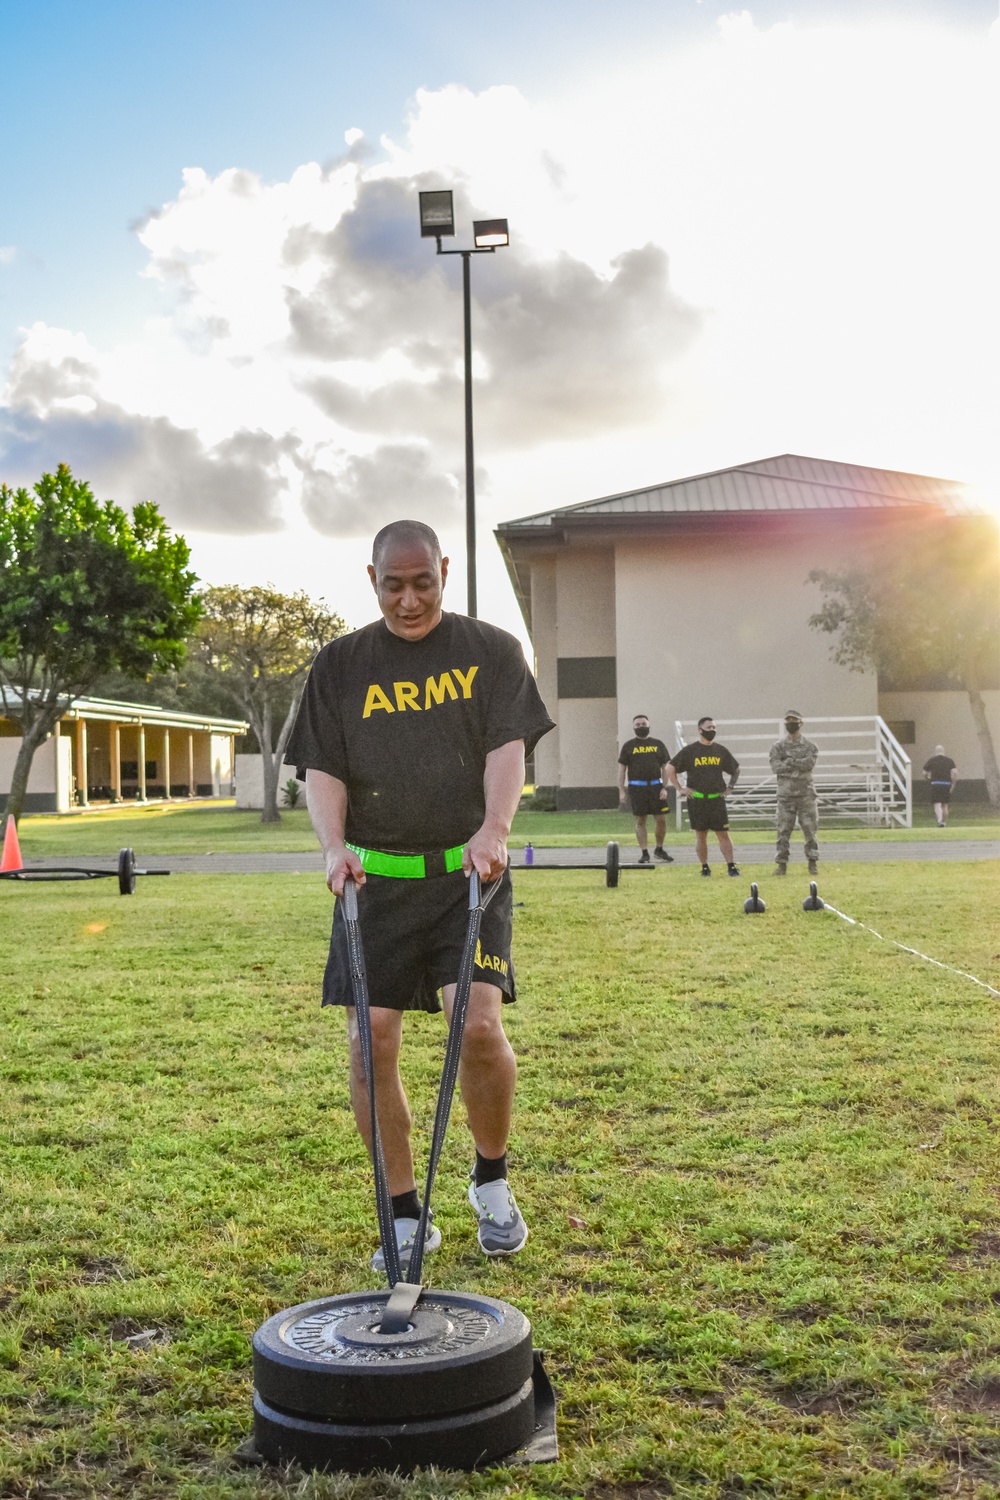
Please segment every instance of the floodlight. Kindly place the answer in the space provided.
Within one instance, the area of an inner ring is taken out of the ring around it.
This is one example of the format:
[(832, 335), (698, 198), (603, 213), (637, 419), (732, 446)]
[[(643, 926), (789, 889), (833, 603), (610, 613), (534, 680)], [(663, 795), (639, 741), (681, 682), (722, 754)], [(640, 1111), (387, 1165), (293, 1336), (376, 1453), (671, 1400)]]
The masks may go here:
[(420, 191), (419, 196), (419, 204), (421, 231), (421, 237), (431, 237), (454, 236), (455, 231), (454, 224), (453, 195), (451, 189), (440, 191)]
[(491, 248), (509, 245), (508, 221), (504, 219), (493, 219), (473, 222), (474, 242), (477, 248)]

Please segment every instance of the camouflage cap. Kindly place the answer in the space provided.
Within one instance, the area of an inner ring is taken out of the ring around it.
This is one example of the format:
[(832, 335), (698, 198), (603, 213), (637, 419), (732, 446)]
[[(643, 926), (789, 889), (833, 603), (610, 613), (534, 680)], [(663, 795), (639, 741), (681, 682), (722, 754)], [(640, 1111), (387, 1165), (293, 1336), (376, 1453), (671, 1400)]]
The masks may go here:
[(784, 717), (785, 721), (794, 720), (801, 724), (804, 721), (802, 716), (797, 710), (790, 710), (785, 712)]

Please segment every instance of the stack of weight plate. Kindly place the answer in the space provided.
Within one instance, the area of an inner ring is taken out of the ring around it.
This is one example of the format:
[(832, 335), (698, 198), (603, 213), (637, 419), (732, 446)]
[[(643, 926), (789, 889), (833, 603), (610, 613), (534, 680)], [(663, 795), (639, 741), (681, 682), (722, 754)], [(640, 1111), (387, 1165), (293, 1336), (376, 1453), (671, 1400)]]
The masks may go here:
[(379, 1469), (408, 1471), (429, 1465), (465, 1470), (500, 1460), (528, 1442), (534, 1430), (533, 1357), (530, 1323), (517, 1309), (501, 1301), (473, 1293), (427, 1290), (422, 1294), (403, 1333), (384, 1335), (378, 1331), (389, 1292), (356, 1293), (317, 1300), (281, 1311), (263, 1324), (253, 1337), (255, 1444), (258, 1454), (272, 1463), (296, 1462), (305, 1468), (358, 1473)]

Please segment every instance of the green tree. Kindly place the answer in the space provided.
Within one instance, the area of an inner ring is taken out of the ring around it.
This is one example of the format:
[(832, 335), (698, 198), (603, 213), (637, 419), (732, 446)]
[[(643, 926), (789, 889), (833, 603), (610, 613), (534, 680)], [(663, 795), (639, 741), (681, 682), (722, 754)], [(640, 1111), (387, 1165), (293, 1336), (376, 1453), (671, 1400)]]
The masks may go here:
[(347, 629), (341, 617), (329, 610), (323, 601), (313, 602), (304, 591), (286, 596), (267, 585), (252, 587), (225, 586), (207, 588), (201, 595), (203, 614), (189, 648), (198, 665), (213, 675), (253, 728), (262, 756), (264, 795), (261, 822), (279, 822), (278, 781), (285, 751), (310, 665), (321, 647)]
[(967, 693), (981, 754), (990, 804), (1000, 805), (1000, 773), (983, 694), (1000, 679), (1000, 536), (996, 523), (985, 516), (928, 520), (915, 537), (883, 544), (862, 564), (841, 572), (812, 571), (809, 576), (826, 596), (822, 608), (809, 619), (810, 627), (836, 636), (832, 659), (856, 672), (875, 667), (881, 679), (900, 684), (935, 678)]
[(189, 549), (183, 537), (172, 535), (154, 503), (137, 503), (130, 516), (112, 501), (97, 501), (87, 483), (75, 479), (65, 464), (54, 475), (45, 473), (31, 491), (0, 486), (0, 701), (4, 715), (20, 724), (22, 738), (6, 807), (20, 817), (33, 756), (67, 708), (104, 674), (118, 669), (136, 677), (179, 664), (199, 614), (194, 574), (188, 571)]

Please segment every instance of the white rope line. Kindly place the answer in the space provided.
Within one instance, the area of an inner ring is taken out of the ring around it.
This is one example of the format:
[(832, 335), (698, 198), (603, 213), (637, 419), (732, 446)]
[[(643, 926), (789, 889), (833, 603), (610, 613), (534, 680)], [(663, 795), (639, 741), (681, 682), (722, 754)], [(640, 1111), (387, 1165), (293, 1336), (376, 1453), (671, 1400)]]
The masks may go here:
[(996, 998), (1000, 998), (1000, 992), (974, 975), (942, 962), (900, 942), (885, 937), (874, 929), (840, 911), (827, 901), (824, 901), (824, 907), (848, 923), (866, 931), (881, 941), (887, 941), (892, 945), (932, 965), (969, 980)]

